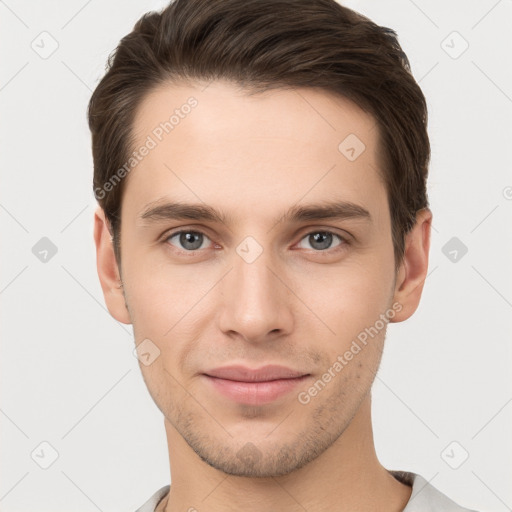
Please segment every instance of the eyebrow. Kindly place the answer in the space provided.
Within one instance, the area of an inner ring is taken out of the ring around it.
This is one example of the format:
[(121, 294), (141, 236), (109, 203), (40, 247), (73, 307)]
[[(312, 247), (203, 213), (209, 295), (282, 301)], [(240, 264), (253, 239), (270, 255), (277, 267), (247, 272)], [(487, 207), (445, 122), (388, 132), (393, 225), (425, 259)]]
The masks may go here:
[[(355, 203), (340, 200), (303, 205), (295, 205), (282, 215), (276, 219), (276, 223), (281, 222), (296, 224), (307, 221), (357, 219), (372, 223), (372, 217), (367, 209)], [(177, 220), (189, 220), (222, 223), (226, 225), (233, 222), (233, 218), (218, 210), (208, 205), (177, 202), (164, 202), (160, 200), (148, 204), (139, 215), (139, 219), (146, 221)]]

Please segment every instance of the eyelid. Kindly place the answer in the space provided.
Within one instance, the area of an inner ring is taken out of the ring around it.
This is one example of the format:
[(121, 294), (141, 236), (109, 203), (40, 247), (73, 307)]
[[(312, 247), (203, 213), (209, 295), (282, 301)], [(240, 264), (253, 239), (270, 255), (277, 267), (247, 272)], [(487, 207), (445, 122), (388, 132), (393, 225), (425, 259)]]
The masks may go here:
[(184, 233), (196, 233), (201, 234), (205, 236), (211, 240), (211, 236), (209, 236), (207, 231), (204, 227), (197, 228), (193, 226), (181, 226), (165, 231), (157, 240), (165, 242), (169, 238), (178, 234)]
[(301, 240), (306, 236), (311, 234), (318, 233), (327, 233), (335, 235), (346, 241), (347, 243), (354, 239), (353, 238), (352, 235), (346, 231), (338, 228), (330, 227), (324, 227), (320, 226), (318, 227), (314, 226), (312, 227), (308, 227), (303, 230), (300, 230), (297, 236), (301, 236)]

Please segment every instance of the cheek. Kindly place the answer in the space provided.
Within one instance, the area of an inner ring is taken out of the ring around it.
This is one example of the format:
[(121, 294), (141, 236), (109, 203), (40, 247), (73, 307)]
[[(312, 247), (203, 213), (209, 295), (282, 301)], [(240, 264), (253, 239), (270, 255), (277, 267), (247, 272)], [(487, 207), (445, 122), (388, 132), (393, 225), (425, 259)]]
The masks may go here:
[(132, 260), (128, 270), (125, 289), (128, 303), (135, 316), (134, 324), (140, 324), (161, 336), (174, 326), (206, 294), (211, 286), (210, 280), (206, 271), (190, 265), (172, 265), (143, 255)]
[(380, 361), (388, 322), (394, 312), (389, 304), (392, 279), (383, 280), (383, 276), (389, 275), (388, 269), (381, 267), (376, 260), (373, 265), (351, 265), (350, 271), (342, 269), (328, 279), (313, 280), (321, 287), (315, 287), (311, 307), (331, 330), (328, 340), (318, 340), (324, 355), (321, 381), (333, 382), (327, 385), (334, 393), (341, 392), (342, 381), (349, 382), (351, 387), (363, 390), (372, 382)]
[(307, 278), (303, 278), (300, 282), (301, 291), (299, 296), (307, 298), (308, 305), (317, 312), (338, 336), (345, 337), (349, 334), (354, 335), (356, 331), (374, 323), (389, 306), (389, 301), (391, 296), (392, 278), (389, 274), (389, 269), (385, 268), (377, 263), (362, 262), (337, 268), (334, 272), (320, 269), (309, 272)]
[(131, 279), (127, 279), (125, 289), (126, 299), (131, 315), (135, 340), (137, 345), (147, 339), (156, 346), (155, 351), (159, 352), (160, 358), (150, 367), (141, 366), (142, 371), (146, 373), (150, 382), (152, 377), (155, 384), (168, 381), (171, 386), (173, 380), (168, 372), (180, 380), (177, 374), (183, 371), (189, 354), (194, 349), (202, 331), (197, 321), (207, 317), (214, 310), (208, 292), (211, 288), (211, 280), (204, 273), (192, 272), (191, 268), (141, 264), (137, 267), (137, 272), (131, 272)]
[(168, 418), (175, 418), (179, 413), (187, 408), (187, 401), (190, 397), (187, 391), (187, 385), (182, 383), (182, 378), (172, 367), (171, 369), (166, 361), (165, 354), (162, 354), (148, 366), (140, 363), (141, 372), (146, 386), (153, 400), (162, 413)]

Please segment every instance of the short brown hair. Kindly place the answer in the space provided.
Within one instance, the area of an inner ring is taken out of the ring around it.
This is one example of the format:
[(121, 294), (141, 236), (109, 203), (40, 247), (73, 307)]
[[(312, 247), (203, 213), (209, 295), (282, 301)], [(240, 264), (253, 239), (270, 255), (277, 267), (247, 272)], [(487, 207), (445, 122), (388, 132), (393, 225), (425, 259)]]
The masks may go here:
[(374, 117), (378, 125), (381, 160), (379, 170), (386, 186), (391, 222), (396, 269), (403, 259), (406, 235), (414, 225), (418, 211), (428, 206), (426, 183), (430, 158), (430, 145), (427, 130), (427, 107), (423, 93), (411, 74), (409, 62), (398, 41), (396, 32), (389, 28), (377, 25), (366, 17), (332, 0), (175, 0), (160, 12), (149, 12), (142, 16), (109, 57), (106, 72), (90, 99), (88, 117), (91, 132), (94, 167), (93, 187), (99, 203), (104, 210), (113, 235), (116, 257), (120, 262), (120, 214), (124, 179), (106, 192), (104, 187), (127, 160), (134, 146), (133, 122), (136, 110), (146, 95), (157, 86), (172, 81), (226, 79), (249, 90), (260, 91), (276, 88), (303, 87), (318, 88), (349, 99)]

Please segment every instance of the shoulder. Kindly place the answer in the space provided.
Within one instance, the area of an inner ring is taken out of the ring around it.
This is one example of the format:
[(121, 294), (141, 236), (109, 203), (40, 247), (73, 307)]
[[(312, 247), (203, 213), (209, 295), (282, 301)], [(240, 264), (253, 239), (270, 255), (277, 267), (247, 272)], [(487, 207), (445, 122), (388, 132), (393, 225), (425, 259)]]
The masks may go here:
[[(400, 481), (412, 487), (412, 491), (411, 496), (403, 512), (478, 512), (471, 509), (465, 508), (457, 504), (433, 486), (421, 476), (414, 473), (402, 471), (389, 471), (393, 476)], [(170, 486), (166, 485), (157, 491), (139, 508), (134, 512), (154, 512), (158, 504), (169, 492)]]
[(393, 476), (400, 481), (412, 487), (412, 491), (411, 496), (403, 512), (477, 512), (463, 507), (453, 501), (418, 474), (402, 471), (389, 471)]
[(166, 496), (170, 489), (170, 485), (166, 485), (157, 491), (139, 508), (134, 512), (154, 512), (159, 502)]

